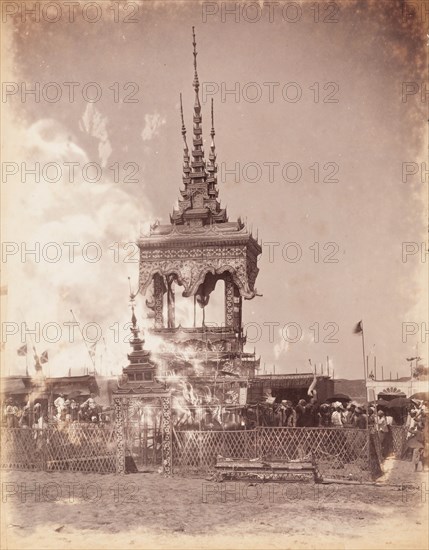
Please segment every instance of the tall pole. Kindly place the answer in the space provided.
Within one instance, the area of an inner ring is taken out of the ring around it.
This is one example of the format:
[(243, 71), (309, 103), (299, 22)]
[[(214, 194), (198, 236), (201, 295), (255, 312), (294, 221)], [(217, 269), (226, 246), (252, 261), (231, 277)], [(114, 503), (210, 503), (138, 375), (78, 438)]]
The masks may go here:
[(365, 367), (366, 364), (365, 359), (365, 355), (366, 357), (365, 351), (365, 347), (364, 332), (363, 319), (361, 322), (361, 326), (362, 344), (363, 362), (364, 375), (364, 379), (366, 382)]
[[(72, 315), (74, 320), (78, 325), (79, 331), (81, 335), (83, 340), (89, 356), (93, 365), (94, 370), (94, 374), (96, 374), (95, 361), (94, 357), (91, 355), (89, 346), (85, 338), (84, 337), (80, 324), (77, 319), (72, 309), (70, 309), (70, 311)], [(88, 372), (89, 374), (89, 369)]]
[(27, 339), (27, 335), (25, 335), (25, 339), (26, 351), (25, 355), (26, 367), (26, 374), (27, 378), (29, 376), (28, 361), (28, 352)]

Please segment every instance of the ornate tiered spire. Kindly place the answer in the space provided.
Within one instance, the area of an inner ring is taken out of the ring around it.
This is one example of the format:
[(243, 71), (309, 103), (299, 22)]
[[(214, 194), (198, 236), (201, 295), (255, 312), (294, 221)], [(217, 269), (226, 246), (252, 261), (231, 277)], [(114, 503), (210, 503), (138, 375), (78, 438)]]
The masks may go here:
[(123, 368), (123, 374), (122, 378), (118, 384), (118, 392), (129, 392), (133, 388), (139, 388), (142, 386), (149, 386), (153, 388), (156, 383), (154, 380), (156, 367), (155, 363), (151, 360), (151, 356), (150, 352), (144, 349), (144, 339), (142, 334), (141, 337), (135, 313), (135, 301), (136, 293), (132, 292), (130, 285), (130, 291), (131, 323), (130, 329), (132, 336), (129, 341), (131, 348), (131, 352), (127, 355), (129, 362), (127, 366)]
[(207, 180), (209, 184), (209, 193), (212, 192), (217, 196), (217, 193), (214, 187), (217, 183), (217, 179), (216, 174), (217, 170), (216, 159), (215, 143), (214, 138), (215, 136), (214, 121), (213, 98), (211, 98), (211, 133), (210, 131), (211, 141), (209, 159), (209, 163), (207, 169), (209, 176)]
[(195, 91), (195, 98), (193, 120), (193, 145), (192, 156), (194, 160), (191, 164), (192, 168), (191, 177), (193, 181), (204, 182), (206, 174), (205, 169), (204, 152), (202, 147), (203, 143), (202, 136), (202, 129), (201, 125), (202, 121), (201, 108), (199, 97), (199, 82), (197, 68), (197, 56), (195, 32), (195, 28), (192, 26), (193, 40), (194, 74), (193, 86)]
[(182, 198), (179, 202), (179, 209), (172, 212), (171, 223), (178, 225), (185, 225), (198, 227), (214, 223), (223, 223), (227, 221), (227, 215), (225, 210), (221, 208), (217, 198), (218, 192), (216, 188), (217, 178), (216, 154), (214, 140), (215, 133), (213, 111), (213, 100), (211, 106), (211, 144), (207, 166), (204, 157), (202, 130), (202, 120), (201, 105), (199, 97), (199, 82), (197, 66), (197, 55), (195, 30), (192, 26), (194, 75), (193, 86), (195, 93), (195, 99), (193, 113), (193, 134), (191, 160), (186, 139), (186, 130), (183, 112), (182, 96), (180, 94), (180, 111), (182, 127), (182, 134), (184, 143), (183, 162), (183, 181), (185, 188), (180, 191)]
[(180, 109), (182, 125), (182, 134), (184, 142), (183, 163), (183, 182), (186, 187), (190, 180), (189, 178), (190, 170), (190, 166), (189, 164), (190, 160), (189, 155), (189, 151), (186, 138), (186, 129), (184, 121), (183, 109), (182, 100), (182, 94), (180, 94)]

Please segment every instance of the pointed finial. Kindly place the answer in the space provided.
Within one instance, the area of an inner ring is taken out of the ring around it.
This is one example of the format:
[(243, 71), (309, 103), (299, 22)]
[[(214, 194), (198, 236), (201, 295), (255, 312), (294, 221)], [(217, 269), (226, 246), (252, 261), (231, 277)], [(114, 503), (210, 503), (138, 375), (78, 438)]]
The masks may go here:
[(137, 318), (136, 320), (134, 305), (132, 305), (132, 316), (131, 318), (132, 328), (135, 329), (137, 328)]
[(193, 37), (193, 47), (194, 65), (195, 79), (197, 82), (198, 84), (197, 65), (197, 58), (196, 41), (195, 32), (195, 28), (193, 25), (192, 29)]
[(214, 117), (213, 98), (211, 98), (211, 129), (210, 133), (211, 137), (211, 141), (209, 157), (209, 163), (208, 170), (215, 185), (217, 184), (217, 178), (216, 174), (217, 170), (216, 163), (216, 154), (214, 136), (215, 138), (214, 121)]
[(180, 92), (180, 110), (182, 126), (182, 134), (184, 143), (183, 162), (183, 182), (186, 188), (189, 178), (190, 169), (189, 164), (190, 159), (189, 158), (189, 151), (186, 138), (186, 129), (184, 121), (183, 107), (182, 100), (182, 95)]
[[(199, 82), (197, 70), (197, 57), (196, 42), (195, 31), (195, 27), (192, 27), (193, 39), (193, 46), (194, 66), (194, 77), (193, 86), (194, 88), (196, 93), (198, 93), (199, 87)], [(200, 99), (196, 98), (196, 101), (199, 105), (199, 100)]]
[(128, 278), (130, 294), (130, 300), (132, 304), (135, 302), (135, 298), (137, 294), (133, 292), (131, 286), (131, 281), (129, 276)]
[(186, 129), (184, 121), (183, 107), (182, 102), (182, 95), (180, 92), (180, 110), (182, 126), (182, 135), (186, 136)]
[(210, 135), (211, 135), (213, 141), (214, 135), (215, 137), (214, 122), (214, 111), (213, 102), (213, 98), (211, 98), (211, 131)]
[(128, 278), (130, 294), (130, 304), (132, 312), (131, 321), (131, 325), (130, 329), (134, 336), (137, 337), (138, 331), (137, 324), (137, 320), (135, 314), (135, 299), (136, 293), (133, 292), (131, 286), (131, 281), (129, 276)]

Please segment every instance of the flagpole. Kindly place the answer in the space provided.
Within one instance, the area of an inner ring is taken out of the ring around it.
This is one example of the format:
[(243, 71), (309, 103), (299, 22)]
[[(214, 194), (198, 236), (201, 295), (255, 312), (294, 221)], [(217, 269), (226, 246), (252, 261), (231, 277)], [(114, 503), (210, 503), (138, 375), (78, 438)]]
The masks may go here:
[(88, 344), (83, 335), (83, 333), (81, 329), (80, 324), (77, 319), (72, 309), (70, 309), (70, 311), (75, 321), (78, 325), (78, 327), (85, 345), (89, 356), (93, 365), (94, 370), (94, 374), (96, 374), (95, 361), (93, 356), (91, 355)]
[(361, 327), (362, 343), (363, 361), (364, 377), (365, 385), (366, 387), (366, 375), (365, 371), (366, 367), (365, 354), (365, 349), (364, 330), (363, 321), (361, 321)]
[[(29, 336), (35, 356), (36, 363), (40, 362), (39, 361), (39, 357), (37, 353), (35, 345), (35, 341), (32, 336), (30, 331)], [(26, 329), (25, 338), (25, 345), (27, 346), (26, 355), (26, 375), (29, 376), (28, 365), (28, 356), (27, 335), (27, 331)], [(25, 327), (27, 328), (27, 324), (21, 309), (19, 307), (19, 312), (24, 322)]]
[[(26, 363), (26, 376), (29, 376), (28, 363), (28, 348), (26, 347), (25, 359)], [(27, 347), (27, 333), (25, 336), (25, 344)]]

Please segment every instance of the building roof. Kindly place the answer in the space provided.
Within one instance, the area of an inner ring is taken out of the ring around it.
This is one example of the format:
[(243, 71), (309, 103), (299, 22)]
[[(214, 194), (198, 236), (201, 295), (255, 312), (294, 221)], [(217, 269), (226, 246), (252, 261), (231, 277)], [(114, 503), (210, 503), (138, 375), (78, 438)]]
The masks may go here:
[(1, 382), (1, 393), (4, 394), (16, 395), (21, 394), (26, 394), (31, 392), (31, 388), (26, 385), (23, 378), (19, 377), (20, 378), (3, 378)]
[[(261, 385), (268, 386), (272, 388), (280, 387), (285, 389), (290, 388), (308, 388), (311, 384), (313, 380), (313, 374), (302, 373), (300, 374), (290, 374), (268, 375), (259, 375), (249, 380), (250, 385)], [(326, 379), (330, 378), (326, 376), (316, 376), (317, 380)]]

